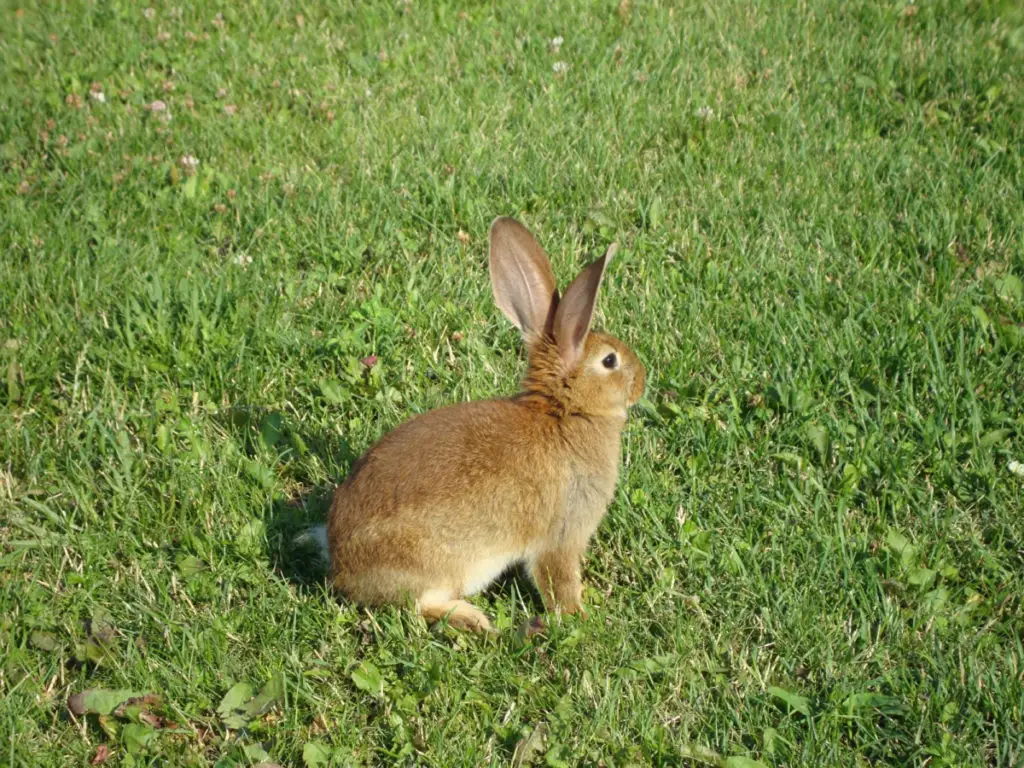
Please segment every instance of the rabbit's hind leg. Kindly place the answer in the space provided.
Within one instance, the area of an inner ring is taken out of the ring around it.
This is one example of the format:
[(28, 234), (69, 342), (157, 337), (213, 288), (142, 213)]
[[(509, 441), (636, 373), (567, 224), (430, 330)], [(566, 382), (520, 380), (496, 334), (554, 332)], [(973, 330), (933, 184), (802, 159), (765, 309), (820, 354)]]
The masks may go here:
[(490, 633), (495, 631), (488, 617), (476, 607), (466, 601), (452, 598), (452, 593), (447, 590), (436, 590), (432, 589), (424, 591), (416, 602), (417, 612), (432, 623), (446, 618), (449, 625), (455, 628), (481, 633)]

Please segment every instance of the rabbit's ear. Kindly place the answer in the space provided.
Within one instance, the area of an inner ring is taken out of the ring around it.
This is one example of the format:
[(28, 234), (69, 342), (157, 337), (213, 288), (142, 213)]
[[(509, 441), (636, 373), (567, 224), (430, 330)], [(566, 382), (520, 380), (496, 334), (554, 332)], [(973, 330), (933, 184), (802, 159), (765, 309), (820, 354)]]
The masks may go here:
[(559, 304), (554, 321), (553, 334), (557, 343), (560, 355), (568, 368), (575, 366), (579, 361), (592, 320), (598, 291), (606, 267), (617, 249), (617, 244), (613, 243), (602, 257), (593, 262), (581, 271), (566, 291)]
[(551, 333), (559, 297), (553, 272), (547, 255), (527, 229), (512, 217), (498, 217), (491, 225), (489, 237), (489, 252), (490, 274), (496, 305), (525, 336)]

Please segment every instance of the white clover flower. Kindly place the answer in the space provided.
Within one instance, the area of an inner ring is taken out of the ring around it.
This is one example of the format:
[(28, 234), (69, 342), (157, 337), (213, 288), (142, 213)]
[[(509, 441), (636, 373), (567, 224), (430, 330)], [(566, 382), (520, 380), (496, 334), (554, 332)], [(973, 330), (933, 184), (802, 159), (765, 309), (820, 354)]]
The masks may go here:
[(244, 269), (250, 264), (251, 264), (253, 259), (249, 254), (243, 252), (239, 252), (236, 256), (234, 260), (237, 265)]
[(104, 92), (102, 91), (91, 90), (89, 96), (94, 100), (101, 104), (106, 103), (106, 98)]
[(550, 40), (549, 44), (549, 48), (551, 52), (556, 53), (560, 50), (564, 42), (564, 38), (561, 36), (556, 36)]
[(146, 7), (142, 12), (143, 16), (147, 19), (153, 19), (156, 13), (154, 8), (150, 7)]
[(1011, 460), (1008, 465), (1009, 471), (1017, 476), (1024, 477), (1024, 463), (1015, 460)]
[(695, 115), (700, 118), (704, 120), (710, 120), (714, 118), (715, 114), (714, 110), (708, 105), (705, 105), (696, 110)]
[(171, 122), (171, 114), (168, 109), (166, 103), (160, 100), (156, 100), (143, 107), (165, 122)]
[(564, 61), (557, 61), (552, 65), (553, 71), (557, 74), (562, 74), (566, 72), (569, 68), (569, 64)]
[(184, 170), (193, 172), (196, 170), (200, 162), (194, 155), (184, 155), (179, 158), (179, 163)]

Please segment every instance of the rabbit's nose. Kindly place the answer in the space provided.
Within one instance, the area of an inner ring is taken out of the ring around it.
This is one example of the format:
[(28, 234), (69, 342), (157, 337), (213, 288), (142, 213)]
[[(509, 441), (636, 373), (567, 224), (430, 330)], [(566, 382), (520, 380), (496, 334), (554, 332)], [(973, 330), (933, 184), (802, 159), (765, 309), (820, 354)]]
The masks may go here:
[(636, 403), (642, 397), (646, 383), (646, 373), (643, 367), (639, 366), (633, 377), (629, 399), (631, 404)]

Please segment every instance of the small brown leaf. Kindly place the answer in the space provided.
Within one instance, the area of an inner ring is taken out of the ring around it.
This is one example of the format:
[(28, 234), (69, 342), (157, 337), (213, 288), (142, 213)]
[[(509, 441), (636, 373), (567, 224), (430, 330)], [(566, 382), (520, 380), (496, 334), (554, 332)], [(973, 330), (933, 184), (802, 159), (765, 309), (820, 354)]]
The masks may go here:
[(120, 717), (124, 717), (129, 707), (139, 707), (139, 715), (141, 720), (143, 714), (153, 717), (147, 710), (150, 708), (158, 708), (161, 704), (161, 700), (159, 696), (155, 694), (144, 694), (146, 695), (133, 697), (129, 698), (120, 704), (114, 711), (114, 715)]
[(372, 368), (378, 361), (378, 357), (375, 355), (370, 355), (361, 359), (360, 358), (360, 363), (367, 368)]
[(535, 616), (521, 623), (518, 632), (521, 639), (529, 638), (545, 632), (546, 628), (543, 618), (540, 616)]
[(76, 693), (69, 696), (68, 705), (69, 710), (74, 714), (79, 716), (85, 714), (86, 710), (84, 697), (85, 693)]
[(148, 711), (149, 710), (141, 709), (138, 714), (138, 718), (141, 723), (157, 728), (163, 728), (165, 724), (165, 719)]
[(109, 748), (106, 744), (100, 744), (97, 748), (94, 756), (90, 761), (90, 765), (95, 766), (103, 763), (111, 757), (111, 752)]

